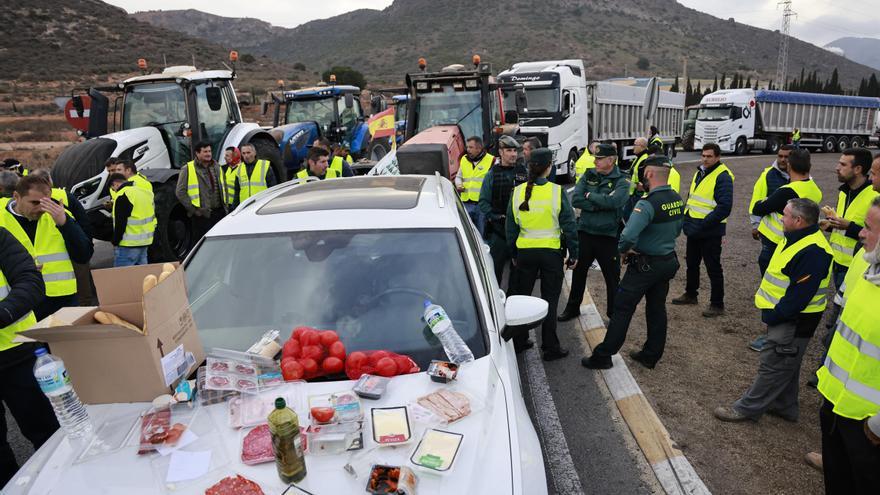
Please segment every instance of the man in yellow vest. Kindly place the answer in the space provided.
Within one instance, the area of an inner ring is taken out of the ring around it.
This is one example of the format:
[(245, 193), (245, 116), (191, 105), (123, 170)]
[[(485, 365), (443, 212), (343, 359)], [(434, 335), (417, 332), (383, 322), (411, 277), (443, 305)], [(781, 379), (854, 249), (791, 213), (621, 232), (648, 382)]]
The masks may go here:
[[(665, 156), (659, 148), (655, 147), (649, 146), (647, 138), (639, 137), (634, 141), (633, 152), (637, 157), (632, 161), (631, 170), (631, 180), (630, 191), (631, 197), (624, 209), (623, 216), (627, 221), (636, 203), (646, 195), (647, 188), (647, 184), (645, 180), (645, 171), (642, 164), (648, 157), (656, 155)], [(680, 193), (680, 175), (671, 162), (667, 162), (673, 166), (669, 171), (668, 185), (676, 193)]]
[(353, 162), (353, 161), (350, 155), (346, 155), (345, 158), (333, 152), (333, 145), (327, 138), (322, 137), (315, 140), (312, 147), (317, 147), (325, 150), (328, 154), (328, 168), (334, 172), (336, 177), (352, 177), (354, 174), (350, 166)]
[(77, 286), (73, 263), (88, 263), (93, 253), (92, 242), (75, 219), (68, 214), (62, 205), (52, 199), (50, 186), (43, 178), (28, 176), (20, 180), (11, 200), (7, 199), (0, 200), (0, 226), (9, 230), (31, 255), (41, 272), (44, 280), (46, 296), (34, 310), (38, 320), (47, 317), (62, 307), (78, 305)]
[(148, 248), (153, 242), (156, 224), (153, 193), (140, 188), (121, 174), (112, 174), (108, 180), (116, 194), (113, 206), (113, 235), (110, 242), (115, 246), (114, 267), (140, 265), (148, 264)]
[(276, 179), (269, 160), (257, 159), (256, 147), (252, 144), (248, 143), (241, 146), (242, 164), (238, 167), (238, 171), (237, 204), (277, 184), (278, 183)]
[(705, 317), (716, 317), (724, 314), (724, 281), (721, 261), (722, 241), (726, 233), (727, 219), (732, 211), (733, 197), (734, 174), (721, 160), (721, 149), (716, 143), (703, 145), (701, 156), (702, 163), (694, 175), (686, 205), (683, 230), (687, 238), (686, 251), (687, 281), (684, 295), (672, 300), (672, 304), (696, 304), (700, 282), (700, 263), (705, 263), (711, 287), (710, 304), (701, 314)]
[(296, 174), (297, 179), (304, 179), (308, 177), (316, 177), (321, 180), (339, 178), (340, 176), (338, 170), (333, 168), (329, 167), (329, 152), (320, 147), (312, 147), (307, 154), (305, 162), (305, 167)]
[(485, 229), (485, 218), (478, 206), (482, 184), (494, 161), (495, 157), (484, 149), (482, 138), (476, 136), (472, 136), (467, 139), (466, 146), (466, 154), (462, 156), (460, 160), (458, 174), (455, 181), (462, 202), (471, 219), (481, 234)]
[(871, 173), (870, 178), (873, 189), (876, 192), (880, 192), (880, 155), (877, 155), (872, 162), (871, 169)]
[(747, 391), (730, 407), (719, 407), (713, 412), (717, 419), (728, 422), (757, 421), (765, 412), (794, 423), (799, 417), (798, 395), (800, 366), (808, 344), (822, 318), (827, 302), (832, 256), (832, 249), (818, 227), (819, 205), (809, 199), (797, 198), (788, 201), (782, 218), (784, 237), (777, 247), (754, 298), (756, 307), (761, 310), (762, 321), (767, 325), (767, 339), (761, 351), (757, 377)]
[(48, 169), (40, 168), (42, 169), (36, 169), (30, 172), (30, 176), (41, 178), (47, 182), (51, 188), (51, 198), (63, 206), (68, 213), (74, 218), (89, 238), (93, 238), (93, 234), (91, 222), (84, 208), (76, 198), (66, 189), (54, 187), (54, 184)]
[(130, 181), (135, 186), (148, 192), (153, 193), (153, 187), (149, 180), (139, 172), (132, 161), (125, 159), (118, 159), (116, 172), (120, 173), (125, 177), (126, 181)]
[[(795, 149), (790, 152), (788, 161), (789, 183), (781, 187), (765, 199), (757, 202), (751, 207), (751, 214), (762, 217), (758, 229), (766, 250), (772, 249), (771, 254), (775, 251), (777, 245), (784, 237), (783, 227), (781, 221), (783, 211), (788, 201), (795, 198), (807, 198), (819, 204), (822, 200), (822, 192), (810, 176), (811, 164), (809, 151), (805, 149)], [(767, 334), (761, 334), (749, 343), (749, 348), (757, 352), (761, 351)], [(762, 264), (763, 260), (759, 256), (759, 268)]]
[(221, 166), (221, 174), (223, 174), (225, 186), (224, 200), (229, 211), (235, 210), (239, 202), (236, 191), (240, 188), (239, 181), (241, 158), (241, 154), (238, 148), (231, 146), (225, 149), (224, 154), (224, 159), (225, 163)]
[(752, 209), (758, 202), (766, 199), (781, 187), (789, 183), (790, 179), (788, 162), (793, 146), (787, 144), (781, 146), (777, 152), (777, 158), (770, 167), (765, 168), (754, 185), (749, 207), (749, 218), (752, 229), (752, 238), (761, 241), (762, 247), (758, 260), (760, 275), (763, 276), (777, 242), (770, 241), (758, 231), (762, 218), (761, 216), (751, 214)]
[(5, 486), (20, 468), (7, 440), (6, 407), (13, 417), (22, 433), (37, 450), (57, 430), (59, 426), (47, 397), (42, 393), (34, 376), (35, 351), (44, 345), (37, 343), (14, 343), (16, 334), (31, 327), (37, 322), (33, 310), (44, 297), (45, 288), (40, 272), (35, 265), (32, 256), (10, 232), (0, 226), (0, 371), (3, 377), (3, 385), (0, 389), (0, 459), (0, 486)]
[(652, 125), (649, 129), (649, 135), (648, 146), (657, 148), (658, 153), (664, 154), (664, 143), (660, 135), (659, 131), (657, 127)]
[(791, 136), (792, 145), (793, 145), (795, 149), (800, 149), (801, 133), (799, 129), (800, 128), (794, 128), (794, 129)]
[(860, 234), (864, 247), (854, 258), (845, 282), (843, 309), (823, 367), (817, 373), (819, 380), (818, 389), (824, 398), (820, 411), (820, 423), (822, 438), (822, 460), (826, 493), (875, 493), (880, 485), (880, 422), (880, 322), (877, 317), (876, 306), (880, 297), (880, 199), (875, 198), (866, 217), (865, 225)]
[(227, 214), (227, 206), (224, 199), (226, 187), (224, 178), (219, 165), (213, 158), (211, 144), (204, 141), (196, 144), (193, 148), (195, 155), (195, 160), (189, 162), (181, 168), (178, 177), (175, 193), (178, 200), (185, 208), (192, 223), (190, 249), (218, 222)]
[(576, 172), (576, 183), (586, 170), (595, 168), (595, 155), (599, 142), (597, 141), (592, 141), (588, 146), (584, 151), (584, 152), (578, 159), (575, 164)]

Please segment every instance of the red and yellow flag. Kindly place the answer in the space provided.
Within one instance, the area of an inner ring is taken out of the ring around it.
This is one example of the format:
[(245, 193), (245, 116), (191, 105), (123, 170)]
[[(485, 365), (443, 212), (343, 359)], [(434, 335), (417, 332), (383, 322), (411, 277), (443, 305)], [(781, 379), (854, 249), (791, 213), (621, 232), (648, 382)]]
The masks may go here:
[(372, 115), (367, 122), (369, 131), (372, 137), (375, 138), (394, 136), (395, 132), (395, 113), (393, 107), (382, 112)]

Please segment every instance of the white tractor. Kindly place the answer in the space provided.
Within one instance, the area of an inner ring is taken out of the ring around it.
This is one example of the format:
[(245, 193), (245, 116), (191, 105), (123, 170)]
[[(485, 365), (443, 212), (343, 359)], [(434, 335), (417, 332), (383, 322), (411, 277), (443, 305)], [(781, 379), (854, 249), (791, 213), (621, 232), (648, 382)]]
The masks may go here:
[[(282, 181), (287, 179), (277, 143), (267, 130), (254, 123), (244, 123), (233, 86), (235, 70), (199, 70), (191, 66), (166, 67), (162, 72), (129, 78), (114, 86), (89, 88), (87, 97), (76, 95), (71, 98), (75, 117), (88, 118), (88, 128), (81, 133), (88, 139), (64, 150), (53, 165), (52, 175), (55, 186), (67, 188), (88, 212), (96, 239), (109, 240), (112, 233), (112, 215), (105, 205), (110, 198), (104, 162), (112, 156), (132, 160), (139, 172), (153, 183), (158, 224), (154, 243), (150, 249), (150, 261), (182, 259), (197, 240), (192, 238), (190, 220), (174, 193), (180, 168), (193, 159), (192, 144), (204, 141), (211, 143), (215, 160), (223, 164), (225, 148), (250, 143), (255, 145), (258, 157), (270, 161), (275, 175)], [(108, 116), (110, 108), (108, 93), (112, 96), (112, 132), (108, 133)], [(146, 63), (139, 59), (139, 66), (145, 70)], [(237, 55), (233, 52), (229, 58), (234, 62)]]

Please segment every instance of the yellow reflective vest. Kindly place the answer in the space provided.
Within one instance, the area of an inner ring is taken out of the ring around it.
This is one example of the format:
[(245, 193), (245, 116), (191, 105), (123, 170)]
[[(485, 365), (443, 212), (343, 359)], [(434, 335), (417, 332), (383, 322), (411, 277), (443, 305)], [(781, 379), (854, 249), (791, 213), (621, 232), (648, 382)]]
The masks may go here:
[(880, 297), (880, 287), (866, 280), (863, 275), (868, 266), (867, 262), (854, 260), (848, 273), (845, 291), (845, 303), (831, 344), (823, 366), (817, 373), (819, 378), (818, 389), (826, 399), (834, 405), (833, 410), (838, 415), (859, 421), (880, 412), (880, 327), (876, 315), (876, 307)]
[[(240, 195), (239, 200), (242, 202), (250, 197), (255, 195), (268, 188), (267, 179), (267, 175), (270, 168), (270, 162), (266, 160), (257, 160), (250, 177), (248, 177), (246, 163), (241, 163), (237, 169), (239, 171)], [(340, 164), (339, 169), (343, 167)]]
[(589, 169), (595, 168), (595, 157), (590, 153), (589, 149), (585, 149), (583, 154), (579, 157), (575, 164), (576, 177), (576, 181)]
[[(721, 163), (709, 174), (702, 179), (698, 185), (696, 182), (697, 176), (696, 172), (694, 175), (685, 209), (685, 214), (695, 219), (704, 219), (714, 210), (717, 205), (714, 196), (715, 188), (717, 180), (721, 173), (727, 172), (733, 182), (735, 179), (734, 175), (725, 164)], [(720, 223), (727, 223), (726, 216)]]
[[(880, 195), (868, 184), (853, 200), (847, 207), (846, 202), (846, 194), (840, 190), (836, 211), (838, 216), (864, 227), (868, 211), (874, 198)], [(848, 267), (852, 261), (857, 239), (847, 237), (845, 230), (834, 229), (830, 235), (829, 242), (834, 252), (834, 261), (838, 264)]]
[(153, 187), (149, 180), (140, 173), (137, 173), (129, 179), (135, 186), (151, 193), (153, 193)]
[[(194, 208), (201, 208), (199, 183), (194, 161), (187, 162), (187, 193)], [(226, 188), (226, 182), (224, 173), (220, 173), (218, 179), (221, 183), (217, 186), (220, 188), (221, 200), (224, 199)]]
[(228, 206), (232, 206), (235, 201), (235, 181), (239, 178), (240, 174), (239, 168), (243, 165), (241, 163), (234, 168), (228, 165), (222, 170), (224, 177), (225, 186), (224, 191), (224, 200)]
[[(817, 231), (800, 239), (789, 247), (787, 243), (787, 238), (783, 238), (777, 245), (754, 299), (756, 307), (760, 309), (773, 309), (783, 297), (791, 283), (789, 277), (782, 272), (796, 254), (807, 247), (813, 245), (817, 245), (831, 255), (831, 248), (821, 231)], [(816, 313), (825, 311), (827, 301), (827, 290), (830, 279), (831, 271), (829, 266), (828, 272), (820, 284), (819, 289), (802, 313)]]
[[(646, 154), (638, 158), (634, 163), (632, 167), (632, 176), (630, 186), (630, 195), (636, 194), (636, 186), (639, 181), (638, 172), (641, 164), (650, 155)], [(670, 186), (676, 193), (680, 193), (680, 186), (681, 178), (679, 173), (675, 167), (671, 167), (669, 175), (668, 182)], [(647, 192), (642, 193), (642, 197), (647, 196)]]
[[(778, 244), (784, 237), (782, 221), (782, 214), (774, 212), (769, 215), (763, 216), (757, 230), (773, 243)], [(794, 190), (798, 197), (809, 199), (819, 204), (822, 199), (822, 192), (812, 179), (791, 182), (779, 188), (790, 188)]]
[(528, 183), (516, 186), (511, 196), (513, 217), (520, 230), (516, 243), (518, 249), (540, 248), (561, 249), (561, 229), (559, 221), (559, 216), (562, 205), (561, 201), (562, 189), (559, 185), (549, 182), (541, 185), (533, 184), (529, 204), (529, 211), (520, 211), (520, 206), (525, 200)]
[[(7, 207), (10, 199), (5, 198), (0, 201), (0, 225), (10, 231), (32, 256), (37, 265), (42, 265), (41, 271), (48, 297), (66, 296), (76, 293), (77, 289), (75, 273), (62, 235), (51, 216), (43, 213), (38, 220), (35, 240), (32, 244), (30, 239), (19, 223), (9, 211)], [(71, 217), (67, 221), (74, 221)]]
[(801, 134), (799, 130), (794, 132), (793, 131), (791, 138), (793, 142), (796, 142), (801, 140)]
[(486, 152), (482, 159), (478, 163), (473, 163), (466, 154), (461, 157), (460, 162), (460, 167), (458, 173), (462, 180), (462, 186), (465, 190), (460, 193), (460, 200), (478, 202), (483, 181), (490, 169), (494, 160), (494, 156)]
[[(17, 333), (28, 329), (37, 323), (33, 310), (29, 312), (8, 326), (0, 328), (0, 352), (19, 345), (19, 344), (12, 341)], [(4, 300), (11, 291), (11, 287), (1, 270), (0, 272), (0, 301)]]
[[(341, 177), (342, 171), (334, 169), (335, 168), (327, 167), (325, 174), (324, 179), (331, 179)], [(296, 174), (297, 178), (302, 179), (309, 177), (309, 170), (307, 165)]]
[[(119, 245), (123, 247), (140, 247), (152, 245), (157, 222), (156, 223), (153, 194), (136, 186), (125, 186), (118, 191), (117, 198), (121, 195), (125, 195), (132, 205), (132, 212), (128, 218), (123, 235)], [(113, 211), (113, 217), (115, 222), (115, 212), (116, 204), (114, 200)]]

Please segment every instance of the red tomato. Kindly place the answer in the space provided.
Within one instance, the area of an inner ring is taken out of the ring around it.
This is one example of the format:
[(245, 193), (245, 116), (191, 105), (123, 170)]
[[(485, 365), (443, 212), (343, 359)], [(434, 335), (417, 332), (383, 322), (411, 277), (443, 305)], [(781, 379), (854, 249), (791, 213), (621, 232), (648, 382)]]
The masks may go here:
[(296, 339), (297, 340), (302, 341), (302, 334), (307, 331), (311, 330), (310, 327), (304, 326), (298, 326), (293, 329), (291, 336), (292, 339)]
[(299, 362), (292, 358), (286, 358), (282, 360), (281, 368), (283, 376), (285, 380), (299, 380), (303, 378), (304, 372), (304, 366)]
[(295, 339), (291, 339), (284, 343), (282, 351), (282, 357), (290, 357), (297, 358), (301, 357), (301, 347), (299, 341)]
[(317, 362), (323, 360), (324, 356), (324, 350), (318, 345), (306, 345), (302, 347), (301, 358), (309, 358), (313, 359)]
[(365, 353), (360, 351), (355, 351), (348, 356), (346, 360), (346, 365), (352, 369), (357, 370), (363, 367), (364, 364), (367, 363), (368, 359)]
[(302, 366), (304, 370), (304, 376), (309, 377), (313, 376), (318, 370), (318, 366), (316, 360), (309, 358), (304, 358), (298, 361)]
[(328, 353), (330, 356), (338, 358), (341, 360), (345, 359), (346, 350), (344, 344), (340, 341), (335, 341), (329, 346)]
[(382, 359), (390, 356), (390, 353), (387, 351), (374, 351), (369, 357), (370, 364), (375, 365)]
[(323, 360), (322, 367), (323, 371), (328, 374), (334, 374), (339, 373), (344, 369), (344, 364), (342, 360), (336, 357), (328, 357)]
[(308, 332), (304, 333), (301, 341), (303, 345), (321, 345), (321, 338), (320, 333), (316, 330), (309, 330)]
[(392, 358), (387, 357), (383, 357), (377, 362), (376, 367), (376, 371), (380, 376), (389, 377), (395, 376), (398, 373), (397, 366)]
[(316, 421), (320, 423), (327, 423), (334, 417), (335, 413), (335, 409), (331, 407), (312, 407), (310, 411), (312, 418)]
[(335, 342), (339, 341), (339, 336), (335, 331), (331, 330), (327, 330), (320, 332), (320, 343), (325, 347), (329, 347)]
[(407, 374), (413, 372), (413, 364), (410, 358), (405, 356), (399, 355), (393, 358), (394, 361), (397, 367), (397, 374)]

